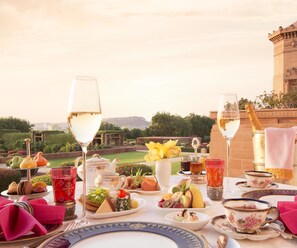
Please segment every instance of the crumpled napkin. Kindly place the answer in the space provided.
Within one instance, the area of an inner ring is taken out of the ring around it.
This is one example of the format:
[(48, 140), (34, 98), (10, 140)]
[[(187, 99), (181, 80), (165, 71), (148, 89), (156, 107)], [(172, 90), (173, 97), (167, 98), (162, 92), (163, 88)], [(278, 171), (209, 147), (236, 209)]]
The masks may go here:
[(292, 234), (297, 234), (297, 227), (296, 222), (297, 224), (297, 196), (295, 196), (294, 201), (279, 201), (277, 204), (277, 206), (280, 212), (280, 218)]
[(16, 239), (30, 232), (32, 232), (39, 236), (45, 235), (47, 233), (47, 229), (42, 225), (53, 224), (60, 224), (63, 222), (65, 213), (65, 206), (56, 206), (48, 205), (45, 199), (37, 199), (28, 201), (26, 197), (22, 197), (19, 202), (14, 203), (6, 198), (0, 196), (0, 234), (3, 234), (5, 239), (8, 241)]

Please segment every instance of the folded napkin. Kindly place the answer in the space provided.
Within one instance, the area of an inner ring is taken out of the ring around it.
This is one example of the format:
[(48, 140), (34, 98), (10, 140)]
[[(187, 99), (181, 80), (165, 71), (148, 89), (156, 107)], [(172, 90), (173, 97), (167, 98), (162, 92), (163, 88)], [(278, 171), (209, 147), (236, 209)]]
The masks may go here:
[(277, 203), (277, 207), (279, 210), (280, 214), (280, 218), (288, 229), (292, 234), (297, 234), (297, 224), (296, 226), (297, 220), (297, 196), (295, 196), (294, 201), (280, 201)]
[(15, 203), (3, 197), (0, 197), (0, 234), (3, 233), (5, 239), (9, 241), (16, 239), (31, 232), (35, 233), (38, 237), (47, 234), (47, 229), (42, 225), (53, 224), (60, 224), (63, 222), (65, 213), (65, 206), (54, 206), (48, 205), (44, 199), (38, 199), (27, 201), (26, 197), (21, 198), (20, 201)]
[(265, 170), (270, 172), (275, 175), (276, 179), (280, 179), (289, 180), (292, 178), (293, 171), (294, 153), (294, 147), (297, 127), (292, 127), (290, 128), (265, 128)]

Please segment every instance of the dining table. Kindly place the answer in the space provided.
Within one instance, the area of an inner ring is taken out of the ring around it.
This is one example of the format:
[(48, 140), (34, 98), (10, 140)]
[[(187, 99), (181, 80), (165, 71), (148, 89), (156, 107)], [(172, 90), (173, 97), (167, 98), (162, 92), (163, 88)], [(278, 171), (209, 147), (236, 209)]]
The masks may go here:
[[(149, 194), (131, 193), (132, 197), (144, 199), (145, 205), (137, 211), (131, 214), (115, 217), (95, 219), (93, 218), (88, 218), (88, 225), (100, 224), (105, 223), (137, 221), (142, 222), (150, 222), (166, 224), (171, 224), (166, 220), (165, 216), (171, 209), (166, 211), (157, 207), (157, 200), (161, 198), (163, 193), (169, 189), (163, 188), (158, 194)], [(297, 247), (297, 238), (289, 239), (285, 239), (279, 235), (279, 236), (260, 241), (256, 241), (248, 239), (237, 239), (238, 244), (243, 248), (257, 247), (262, 248), (283, 247), (290, 248)], [(207, 241), (210, 248), (217, 247), (217, 240), (220, 235), (220, 233), (216, 231), (210, 221), (208, 224), (201, 229), (193, 232), (200, 235), (202, 234)], [(244, 192), (241, 188), (236, 185), (236, 183), (244, 181), (244, 178), (238, 178), (230, 177), (223, 180), (229, 180), (230, 189), (233, 189), (229, 193), (228, 197), (235, 198), (241, 197)], [(224, 208), (221, 201), (211, 201), (211, 206), (203, 212), (207, 214), (211, 219), (217, 216), (224, 215)], [(31, 244), (37, 241), (28, 241), (24, 240), (24, 241), (2, 244), (0, 244), (0, 247), (23, 247)], [(185, 176), (179, 175), (172, 175), (170, 178), (170, 186), (176, 185), (180, 180), (185, 179)], [(200, 182), (197, 186), (201, 191), (204, 198), (207, 200), (206, 183)], [(278, 189), (290, 189), (297, 190), (297, 186), (283, 184), (277, 183)], [(76, 183), (76, 198), (78, 199), (82, 192), (82, 181)], [(277, 200), (281, 200), (283, 196), (271, 197), (266, 199), (264, 196), (263, 200), (272, 200), (272, 204), (275, 205)], [(49, 204), (54, 204), (53, 198), (53, 194), (52, 192), (45, 197)], [(82, 209), (81, 204), (76, 204), (76, 214), (80, 216)], [(285, 196), (286, 200), (295, 198), (293, 196)], [(69, 220), (63, 224), (68, 224)], [(176, 209), (172, 209), (172, 211), (176, 211)]]

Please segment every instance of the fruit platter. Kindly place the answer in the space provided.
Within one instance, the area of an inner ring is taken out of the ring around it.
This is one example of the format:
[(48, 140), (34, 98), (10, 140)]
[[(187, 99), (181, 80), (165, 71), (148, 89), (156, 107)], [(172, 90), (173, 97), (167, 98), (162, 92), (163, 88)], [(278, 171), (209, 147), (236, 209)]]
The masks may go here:
[(176, 185), (170, 188), (168, 192), (164, 194), (161, 198), (156, 198), (156, 205), (158, 209), (163, 210), (171, 210), (181, 208), (185, 209), (189, 209), (197, 211), (202, 211), (207, 210), (213, 206), (212, 201), (206, 198), (204, 199), (200, 190), (197, 186), (191, 183), (191, 179), (183, 179)]
[[(126, 190), (120, 189), (116, 192), (112, 194), (108, 189), (104, 188), (97, 188), (93, 189), (90, 189), (86, 197), (87, 199), (86, 201), (87, 217), (97, 219), (115, 217), (121, 216), (134, 213), (141, 209), (145, 204), (145, 200), (138, 198), (133, 198), (130, 193)], [(79, 202), (82, 203), (82, 195), (79, 199)]]

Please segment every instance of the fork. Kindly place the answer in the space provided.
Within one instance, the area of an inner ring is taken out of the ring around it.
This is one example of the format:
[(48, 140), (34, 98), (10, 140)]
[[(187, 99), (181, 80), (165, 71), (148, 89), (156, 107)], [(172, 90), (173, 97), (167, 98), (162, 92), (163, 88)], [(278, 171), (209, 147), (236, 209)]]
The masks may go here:
[(43, 242), (49, 238), (62, 233), (75, 229), (79, 227), (80, 227), (80, 223), (75, 221), (70, 222), (64, 229), (63, 227), (63, 229), (53, 233), (46, 235), (47, 236), (30, 245), (22, 247), (25, 248), (35, 248), (42, 244)]

